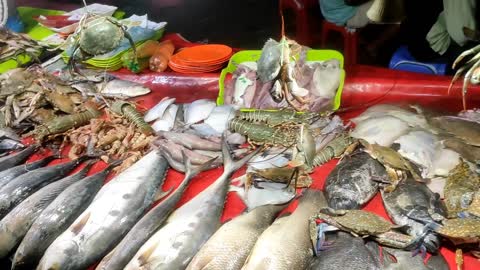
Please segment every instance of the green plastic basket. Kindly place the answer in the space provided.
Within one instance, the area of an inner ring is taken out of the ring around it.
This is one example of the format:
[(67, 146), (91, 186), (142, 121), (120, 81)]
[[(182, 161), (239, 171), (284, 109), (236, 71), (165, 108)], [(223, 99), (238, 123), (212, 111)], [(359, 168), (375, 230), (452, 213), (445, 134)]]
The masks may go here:
[[(228, 73), (232, 73), (236, 70), (238, 65), (244, 62), (248, 62), (255, 61), (259, 60), (261, 55), (261, 50), (246, 50), (235, 53), (231, 58), (229, 62), (227, 67), (223, 69), (220, 75), (219, 82), (219, 94), (217, 98), (217, 105), (224, 105), (224, 95), (225, 79)], [(344, 60), (343, 56), (340, 52), (333, 50), (314, 50), (312, 49), (307, 51), (307, 61), (323, 61), (333, 59), (339, 60), (342, 70), (340, 83), (335, 96), (333, 109), (336, 110), (340, 107), (342, 91), (343, 90), (345, 75), (344, 64)]]

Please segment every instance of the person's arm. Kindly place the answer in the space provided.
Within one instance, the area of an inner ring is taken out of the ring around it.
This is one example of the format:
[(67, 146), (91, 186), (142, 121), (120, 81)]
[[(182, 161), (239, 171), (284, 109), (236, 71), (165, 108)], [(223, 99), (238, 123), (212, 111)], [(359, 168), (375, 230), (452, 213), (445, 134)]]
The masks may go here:
[(355, 6), (360, 5), (367, 2), (372, 1), (370, 0), (344, 0), (346, 5)]

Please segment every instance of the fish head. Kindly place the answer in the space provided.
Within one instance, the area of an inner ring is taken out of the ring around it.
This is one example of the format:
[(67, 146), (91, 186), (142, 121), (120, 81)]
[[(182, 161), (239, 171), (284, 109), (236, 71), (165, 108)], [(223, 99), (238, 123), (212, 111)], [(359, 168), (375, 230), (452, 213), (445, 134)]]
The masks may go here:
[(74, 258), (77, 256), (72, 256), (79, 252), (79, 247), (74, 241), (70, 240), (63, 240), (61, 236), (57, 238), (47, 250), (41, 260), (36, 270), (50, 270), (69, 269), (73, 269), (68, 265), (72, 265), (75, 263)]

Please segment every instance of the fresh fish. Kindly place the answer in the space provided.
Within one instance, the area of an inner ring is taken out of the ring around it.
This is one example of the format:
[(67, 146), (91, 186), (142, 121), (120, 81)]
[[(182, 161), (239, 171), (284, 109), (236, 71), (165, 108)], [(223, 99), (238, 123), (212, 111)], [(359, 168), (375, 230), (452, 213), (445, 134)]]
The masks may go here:
[(259, 170), (277, 167), (282, 167), (287, 166), (290, 160), (290, 156), (286, 153), (282, 153), (283, 149), (270, 149), (268, 153), (263, 153), (252, 158), (249, 163), (249, 167), (248, 171), (255, 170)]
[(232, 145), (241, 145), (247, 142), (245, 136), (239, 133), (232, 133), (227, 136), (227, 142)]
[(205, 99), (200, 99), (195, 101), (190, 104), (184, 106), (184, 120), (185, 124), (189, 125), (190, 124), (194, 124), (204, 120), (207, 118), (216, 106), (215, 102), (211, 100)]
[(449, 172), (455, 168), (459, 164), (460, 160), (460, 155), (456, 152), (452, 150), (448, 149), (442, 147), (442, 148), (437, 149), (430, 174), (426, 176), (430, 178), (436, 176), (448, 176)]
[(49, 246), (42, 258), (37, 269), (85, 269), (89, 266), (105, 256), (116, 245), (138, 220), (144, 212), (154, 201), (154, 196), (159, 186), (163, 183), (168, 167), (166, 160), (156, 151), (152, 151), (141, 159), (103, 186), (87, 209)]
[[(441, 202), (438, 194), (434, 194), (426, 185), (409, 178), (401, 182), (393, 192), (386, 192), (381, 190), (384, 205), (388, 214), (395, 224), (406, 227), (406, 232), (415, 237), (422, 235), (424, 231), (424, 224), (417, 220), (421, 220), (426, 223), (434, 222), (439, 220), (446, 216), (445, 209)], [(439, 237), (432, 233), (430, 233), (425, 236), (423, 243), (424, 247), (430, 252), (434, 253), (438, 250), (440, 243)]]
[(445, 147), (450, 149), (458, 153), (463, 158), (469, 161), (469, 162), (476, 163), (480, 160), (480, 147), (476, 147), (469, 145), (458, 139), (450, 138), (442, 141), (442, 143)]
[(201, 138), (193, 134), (183, 133), (178, 133), (172, 132), (162, 131), (157, 133), (160, 136), (164, 137), (164, 138), (173, 142), (184, 146), (189, 149), (193, 149), (208, 150), (217, 151), (221, 150), (221, 144), (217, 143), (207, 140)]
[(97, 91), (103, 95), (109, 97), (128, 98), (140, 96), (145, 95), (151, 92), (151, 90), (141, 84), (134, 82), (125, 80), (115, 79), (110, 81), (105, 84), (101, 83), (97, 84), (98, 89)]
[(330, 65), (320, 65), (316, 67), (312, 77), (311, 86), (311, 90), (312, 94), (318, 97), (328, 98), (330, 99), (334, 97), (340, 84), (341, 78), (342, 68), (341, 70), (339, 60), (333, 59)]
[(376, 143), (382, 146), (389, 146), (399, 137), (407, 133), (409, 128), (407, 123), (395, 117), (386, 115), (388, 116), (375, 117), (367, 119), (358, 123), (355, 128), (351, 133), (352, 137), (365, 140), (372, 144)]
[(398, 106), (387, 104), (381, 104), (374, 106), (370, 107), (364, 112), (360, 115), (350, 120), (356, 124), (357, 124), (367, 119), (374, 118), (382, 117), (386, 115), (395, 117), (405, 122), (409, 125), (413, 127), (420, 127), (424, 128), (428, 127), (427, 121), (425, 117), (421, 114), (416, 113)]
[(269, 39), (264, 45), (259, 61), (257, 63), (257, 73), (260, 79), (264, 83), (270, 81), (276, 78), (279, 74), (281, 66), (280, 67), (281, 53), (281, 47), (279, 43), (273, 39)]
[(181, 145), (179, 145), (167, 140), (158, 140), (154, 143), (165, 151), (166, 151), (170, 154), (172, 158), (178, 161), (184, 160), (183, 159), (182, 152), (186, 152), (185, 153), (189, 158), (192, 164), (197, 165), (199, 165), (208, 162), (211, 158), (210, 156), (206, 156), (191, 150), (187, 149)]
[(163, 116), (168, 107), (174, 103), (176, 99), (175, 98), (171, 98), (165, 97), (165, 98), (161, 100), (158, 104), (153, 107), (145, 114), (144, 119), (145, 122), (150, 122), (160, 118)]
[[(355, 237), (348, 233), (339, 231), (340, 232), (326, 233), (326, 239), (331, 245), (324, 250), (320, 251), (317, 256), (312, 261), (308, 269), (315, 270), (349, 270), (353, 269), (360, 270), (379, 270), (383, 269), (381, 264), (380, 257), (370, 250), (362, 238)], [(374, 244), (374, 248), (379, 248), (378, 245)]]
[(163, 200), (153, 208), (143, 217), (142, 217), (115, 248), (111, 253), (105, 256), (96, 269), (101, 270), (112, 270), (116, 269), (120, 270), (124, 268), (142, 246), (163, 224), (168, 217), (173, 211), (175, 206), (182, 196), (185, 190), (193, 178), (199, 174), (202, 171), (208, 168), (213, 161), (213, 159), (201, 166), (195, 167), (191, 166), (189, 157), (184, 153), (184, 164), (187, 169), (184, 179), (175, 191), (170, 194)]
[(235, 110), (233, 106), (228, 105), (224, 105), (222, 106), (218, 106), (214, 108), (208, 117), (204, 120), (205, 124), (207, 124), (213, 128), (213, 129), (219, 133), (223, 133), (224, 131), (228, 129), (228, 123), (235, 115)]
[(18, 205), (7, 215), (0, 221), (0, 258), (7, 256), (20, 242), (27, 232), (34, 221), (40, 214), (56, 197), (59, 194), (70, 185), (85, 177), (92, 164), (91, 164), (73, 175), (64, 178), (48, 185), (42, 188), (33, 194)]
[(263, 232), (257, 241), (247, 259), (242, 269), (246, 270), (253, 269), (260, 269), (264, 270), (271, 269), (279, 270), (302, 269), (306, 269), (313, 254), (312, 245), (310, 240), (309, 231), (309, 218), (327, 205), (326, 201), (321, 191), (307, 189), (299, 200), (299, 203), (296, 209), (291, 215), (277, 218), (272, 225)]
[(400, 146), (398, 153), (416, 164), (421, 166), (422, 170), (422, 176), (425, 177), (431, 174), (433, 170), (433, 164), (436, 157), (437, 151), (439, 148), (439, 141), (437, 137), (431, 133), (426, 131), (412, 131), (407, 134), (400, 137), (393, 142), (398, 143)]
[(0, 139), (0, 152), (2, 153), (10, 151), (15, 150), (21, 149), (25, 147), (21, 142), (8, 138), (4, 138)]
[(36, 152), (39, 147), (38, 145), (31, 145), (26, 148), (22, 150), (7, 156), (3, 157), (0, 158), (0, 171), (3, 171), (11, 168), (25, 161), (35, 152)]
[(290, 201), (296, 197), (296, 192), (292, 185), (286, 185), (283, 183), (268, 182), (266, 180), (262, 182), (257, 182), (256, 184), (246, 188), (244, 196), (244, 201), (250, 211), (251, 210), (264, 205), (275, 204), (283, 204)]
[(431, 118), (429, 122), (433, 127), (443, 130), (452, 135), (464, 141), (468, 144), (475, 146), (480, 146), (480, 123), (453, 116), (440, 116)]
[(280, 205), (266, 205), (257, 208), (245, 214), (239, 216), (221, 226), (217, 232), (204, 244), (188, 266), (186, 270), (199, 270), (203, 269), (218, 270), (238, 270), (242, 267), (255, 243), (260, 236), (272, 223), (277, 215), (284, 207)]
[(139, 250), (134, 257), (125, 268), (125, 270), (134, 269), (166, 269), (170, 270), (179, 269), (184, 269), (203, 244), (207, 241), (220, 225), (220, 217), (223, 211), (226, 196), (228, 192), (230, 176), (244, 165), (256, 152), (250, 154), (238, 161), (233, 161), (230, 155), (226, 141), (222, 145), (222, 151), (224, 162), (224, 172), (216, 181), (188, 202), (177, 209), (169, 216), (164, 226), (153, 235)]
[[(383, 247), (384, 254), (389, 255), (384, 257), (386, 262), (384, 270), (449, 270), (449, 267), (444, 257), (440, 253), (430, 256), (425, 264), (424, 262), (424, 258), (420, 256), (412, 256), (411, 252), (402, 250)], [(389, 256), (395, 257), (394, 260), (391, 260)]]
[(324, 189), (326, 198), (329, 206), (334, 209), (359, 209), (366, 204), (369, 200), (375, 196), (378, 190), (378, 182), (388, 182), (388, 176), (384, 167), (376, 160), (372, 158), (366, 153), (359, 153), (343, 160), (331, 171), (326, 180)]
[(1, 188), (7, 183), (19, 176), (23, 174), (34, 170), (45, 166), (53, 160), (59, 157), (55, 156), (49, 156), (45, 158), (34, 162), (18, 165), (9, 169), (0, 172), (0, 188)]
[(34, 269), (38, 263), (50, 244), (72, 224), (79, 215), (86, 209), (102, 186), (105, 179), (109, 173), (119, 163), (113, 163), (102, 171), (87, 177), (73, 184), (67, 188), (55, 198), (34, 222), (20, 244), (15, 254), (12, 264), (12, 269)]
[(41, 168), (28, 172), (17, 177), (6, 184), (0, 189), (0, 218), (2, 218), (8, 214), (8, 212), (30, 195), (34, 193), (41, 188), (64, 177), (82, 162), (91, 157), (83, 156), (78, 159), (55, 165)]
[(467, 120), (474, 121), (478, 123), (480, 123), (480, 110), (478, 109), (472, 109), (474, 110), (469, 110), (463, 111), (459, 113), (458, 112), (458, 116)]
[(174, 127), (175, 123), (175, 121), (179, 106), (175, 105), (176, 104), (171, 104), (160, 119), (158, 119), (153, 123), (152, 128), (156, 131), (169, 131)]
[(191, 128), (195, 131), (194, 133), (204, 138), (207, 137), (214, 137), (221, 136), (222, 133), (217, 131), (210, 126), (209, 124), (205, 123), (201, 123), (199, 124), (195, 124), (191, 125)]

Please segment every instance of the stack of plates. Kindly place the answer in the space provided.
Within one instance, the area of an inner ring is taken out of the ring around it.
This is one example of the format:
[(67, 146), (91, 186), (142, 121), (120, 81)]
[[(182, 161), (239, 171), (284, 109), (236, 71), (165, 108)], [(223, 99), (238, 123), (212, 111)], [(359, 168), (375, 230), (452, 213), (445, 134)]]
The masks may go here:
[(202, 45), (191, 47), (184, 49), (172, 56), (169, 62), (169, 67), (176, 72), (185, 73), (204, 73), (216, 71), (222, 68), (232, 55), (232, 48), (224, 45), (212, 44), (207, 45)]

